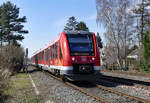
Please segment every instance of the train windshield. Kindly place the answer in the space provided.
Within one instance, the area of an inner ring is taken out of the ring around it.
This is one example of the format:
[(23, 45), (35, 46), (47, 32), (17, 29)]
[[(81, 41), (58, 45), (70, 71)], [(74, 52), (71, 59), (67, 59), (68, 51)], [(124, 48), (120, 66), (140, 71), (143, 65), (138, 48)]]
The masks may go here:
[(94, 48), (93, 39), (93, 35), (91, 34), (67, 34), (67, 36), (69, 44), (71, 56), (94, 56)]

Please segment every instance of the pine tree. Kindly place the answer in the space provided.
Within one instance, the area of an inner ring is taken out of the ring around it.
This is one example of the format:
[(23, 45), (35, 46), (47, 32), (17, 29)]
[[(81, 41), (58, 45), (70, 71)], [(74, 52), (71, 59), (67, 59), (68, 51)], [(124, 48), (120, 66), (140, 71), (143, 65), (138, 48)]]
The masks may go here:
[(77, 26), (76, 30), (89, 31), (88, 27), (86, 25), (83, 21), (80, 21), (77, 25)]
[(98, 47), (102, 49), (103, 47), (103, 45), (101, 37), (100, 37), (98, 32), (97, 31), (97, 36), (96, 36)]
[(145, 33), (144, 34), (144, 38), (143, 36), (142, 42), (144, 46), (144, 53), (143, 54), (146, 61), (150, 62), (150, 30), (149, 30)]
[(144, 61), (141, 61), (142, 65), (141, 64), (142, 69), (143, 69), (148, 72), (150, 72), (150, 28), (148, 31), (144, 32), (144, 35), (142, 39), (142, 42), (144, 49), (143, 53)]
[(78, 22), (76, 20), (74, 16), (73, 16), (68, 19), (68, 23), (66, 25), (64, 29), (65, 32), (74, 31), (76, 30)]
[(11, 44), (9, 43), (16, 44), (17, 42), (18, 41), (22, 41), (24, 38), (23, 34), (29, 33), (28, 32), (28, 31), (23, 29), (24, 27), (25, 26), (21, 23), (26, 23), (26, 18), (25, 16), (21, 17), (19, 17), (19, 8), (17, 8), (17, 6), (13, 4), (9, 1), (5, 3), (3, 3), (0, 7), (1, 10), (0, 14), (1, 20), (0, 18), (1, 30), (4, 33), (1, 33), (5, 35), (3, 35), (3, 39), (4, 37), (9, 44)]
[[(139, 40), (139, 52), (138, 57), (141, 62), (143, 62), (145, 58), (144, 55), (141, 54), (145, 54), (145, 44), (143, 43), (143, 39), (144, 39), (147, 31), (150, 25), (150, 8), (149, 10), (150, 4), (150, 0), (141, 0), (141, 3), (137, 4), (137, 7), (134, 9), (133, 10), (134, 16), (137, 20), (137, 27), (136, 25), (137, 36)], [(142, 64), (144, 65), (140, 67), (144, 68), (142, 67), (145, 65), (147, 64)]]

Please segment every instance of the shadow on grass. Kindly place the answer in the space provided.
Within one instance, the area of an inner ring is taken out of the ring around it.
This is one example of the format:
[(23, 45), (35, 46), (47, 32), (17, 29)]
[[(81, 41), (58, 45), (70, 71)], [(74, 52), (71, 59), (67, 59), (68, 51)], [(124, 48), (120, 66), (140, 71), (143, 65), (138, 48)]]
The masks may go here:
[(40, 68), (33, 66), (28, 66), (26, 70), (25, 68), (23, 71), (23, 67), (18, 73), (29, 73), (40, 72), (42, 70)]

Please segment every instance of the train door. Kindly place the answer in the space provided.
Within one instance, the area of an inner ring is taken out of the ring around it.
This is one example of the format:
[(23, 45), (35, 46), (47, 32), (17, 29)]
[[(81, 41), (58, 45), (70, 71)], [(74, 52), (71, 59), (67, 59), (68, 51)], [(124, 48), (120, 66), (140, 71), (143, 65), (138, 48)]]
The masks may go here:
[(35, 65), (38, 66), (38, 55), (35, 55)]

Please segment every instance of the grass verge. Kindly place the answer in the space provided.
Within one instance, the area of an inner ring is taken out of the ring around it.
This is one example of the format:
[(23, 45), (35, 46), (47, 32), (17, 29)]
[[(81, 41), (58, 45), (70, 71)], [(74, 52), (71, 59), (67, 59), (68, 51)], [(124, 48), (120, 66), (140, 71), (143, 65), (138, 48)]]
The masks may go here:
[[(10, 80), (8, 86), (9, 84), (9, 86), (3, 89), (3, 92), (6, 97), (7, 95), (7, 99), (4, 101), (7, 103), (40, 103), (41, 99), (42, 100), (41, 96), (37, 96), (35, 93), (34, 88), (33, 89), (29, 76), (27, 75), (29, 74), (19, 73), (13, 76), (12, 77)], [(37, 86), (38, 84), (38, 83), (35, 79), (34, 81)]]

